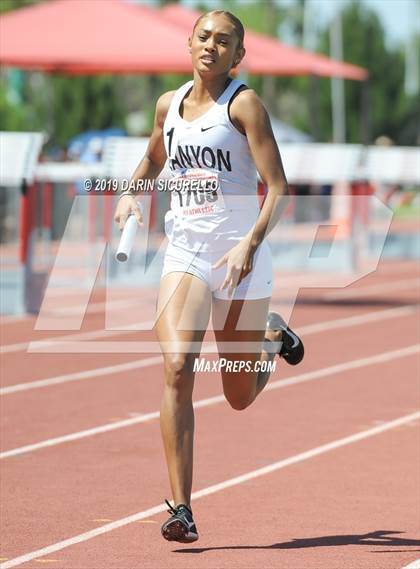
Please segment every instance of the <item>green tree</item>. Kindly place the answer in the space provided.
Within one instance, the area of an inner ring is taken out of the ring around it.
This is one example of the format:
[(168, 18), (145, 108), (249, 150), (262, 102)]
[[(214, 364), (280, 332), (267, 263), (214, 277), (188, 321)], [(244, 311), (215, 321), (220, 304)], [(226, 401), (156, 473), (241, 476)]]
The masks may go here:
[(7, 87), (4, 81), (1, 81), (0, 86), (0, 130), (11, 131), (19, 131), (25, 129), (25, 110), (21, 105), (17, 105), (10, 101), (10, 97), (8, 95)]
[(14, 10), (32, 5), (37, 3), (41, 0), (1, 0), (0, 3), (0, 13), (4, 13), (9, 11)]
[[(64, 146), (72, 136), (88, 129), (102, 129), (112, 126), (124, 126), (124, 116), (126, 111), (118, 95), (118, 85), (121, 77), (108, 75), (86, 76), (69, 76), (56, 73), (50, 74), (35, 72), (22, 72), (23, 78), (21, 91), (19, 95), (20, 101), (10, 96), (12, 90), (10, 82), (11, 73), (3, 72), (0, 87), (0, 108), (2, 127), (7, 130), (45, 130), (49, 136), (49, 144)], [(38, 0), (0, 0), (0, 10), (4, 12), (37, 3)]]
[[(356, 0), (342, 10), (343, 60), (364, 67), (369, 71), (368, 94), (370, 133), (370, 141), (385, 133), (397, 143), (415, 143), (406, 127), (414, 110), (414, 98), (407, 97), (404, 92), (404, 53), (400, 48), (388, 48), (385, 42), (385, 32), (377, 14), (359, 1)], [(355, 81), (346, 81), (345, 88), (347, 135), (347, 142), (361, 142), (361, 122), (366, 119), (361, 115), (363, 83)], [(327, 141), (331, 136), (331, 101), (329, 81), (322, 81), (320, 87), (321, 94), (320, 117), (322, 138)], [(320, 51), (329, 54), (329, 29), (325, 29), (320, 38)]]
[(65, 145), (71, 137), (78, 133), (91, 129), (104, 129), (109, 127), (124, 126), (124, 110), (117, 97), (117, 78), (107, 75), (70, 77), (59, 74), (55, 74), (48, 78), (53, 106), (50, 120), (46, 123), (51, 125), (52, 129), (51, 135), (53, 140), (60, 145)]
[[(4, 130), (11, 131), (15, 130), (17, 131), (25, 129), (29, 130), (26, 122), (27, 108), (22, 102), (17, 100), (18, 97), (12, 95), (12, 88), (10, 84), (10, 75), (3, 69), (0, 76), (0, 128)], [(35, 4), (40, 0), (0, 0), (0, 14)]]

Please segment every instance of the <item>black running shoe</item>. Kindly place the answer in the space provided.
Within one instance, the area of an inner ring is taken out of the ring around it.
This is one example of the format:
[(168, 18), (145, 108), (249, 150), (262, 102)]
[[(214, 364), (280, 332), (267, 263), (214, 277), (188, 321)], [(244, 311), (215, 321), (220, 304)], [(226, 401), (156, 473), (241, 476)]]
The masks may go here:
[(281, 347), (279, 351), (279, 356), (284, 358), (286, 362), (292, 365), (296, 365), (301, 362), (304, 356), (304, 345), (298, 336), (288, 327), (286, 323), (280, 315), (271, 311), (268, 315), (267, 328), (274, 331), (282, 331)]
[(162, 536), (169, 541), (175, 541), (183, 543), (190, 543), (198, 540), (198, 534), (195, 523), (193, 519), (192, 512), (186, 505), (182, 504), (179, 505), (174, 508), (166, 499), (165, 501), (169, 508), (168, 513), (172, 514), (170, 518), (162, 525), (161, 530)]

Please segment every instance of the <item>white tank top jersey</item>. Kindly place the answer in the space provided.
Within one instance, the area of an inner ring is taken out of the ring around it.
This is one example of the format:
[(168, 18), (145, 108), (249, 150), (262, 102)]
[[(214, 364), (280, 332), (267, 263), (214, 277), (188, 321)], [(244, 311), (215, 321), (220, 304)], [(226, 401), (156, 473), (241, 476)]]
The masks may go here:
[(233, 78), (224, 91), (210, 109), (193, 121), (187, 121), (180, 116), (181, 103), (194, 84), (190, 80), (176, 91), (171, 102), (164, 125), (164, 143), (168, 158), (169, 169), (174, 177), (194, 179), (207, 178), (218, 183), (219, 189), (217, 193), (193, 192), (188, 197), (175, 191), (171, 191), (171, 208), (165, 216), (165, 229), (169, 242), (184, 249), (196, 251), (225, 251), (230, 248), (246, 234), (255, 222), (259, 213), (259, 205), (257, 197), (257, 174), (246, 136), (239, 132), (229, 118), (229, 105), (232, 98), (244, 83)]

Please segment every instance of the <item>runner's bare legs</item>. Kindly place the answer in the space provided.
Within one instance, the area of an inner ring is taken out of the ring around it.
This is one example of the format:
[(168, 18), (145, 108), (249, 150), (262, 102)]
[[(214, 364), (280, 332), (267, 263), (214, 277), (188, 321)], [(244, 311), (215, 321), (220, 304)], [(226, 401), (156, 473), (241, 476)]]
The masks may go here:
[(188, 273), (174, 272), (166, 275), (161, 282), (158, 301), (156, 330), (164, 358), (165, 381), (160, 416), (160, 422), (173, 498), (176, 505), (183, 503), (190, 507), (193, 467), (194, 415), (192, 401), (194, 378), (193, 366), (195, 358), (199, 355), (201, 344), (208, 324), (211, 306), (211, 293), (204, 281)]
[[(253, 367), (256, 361), (273, 361), (278, 350), (282, 335), (281, 331), (265, 330), (270, 298), (264, 298), (255, 300), (230, 300), (213, 299), (212, 318), (220, 358), (225, 358), (229, 361), (245, 360), (251, 362)], [(223, 388), (226, 399), (235, 410), (242, 410), (249, 406), (266, 385), (270, 376), (270, 370), (232, 372), (224, 368), (222, 372)], [(247, 351), (235, 352), (232, 343), (237, 343)], [(270, 341), (265, 343), (264, 339)]]

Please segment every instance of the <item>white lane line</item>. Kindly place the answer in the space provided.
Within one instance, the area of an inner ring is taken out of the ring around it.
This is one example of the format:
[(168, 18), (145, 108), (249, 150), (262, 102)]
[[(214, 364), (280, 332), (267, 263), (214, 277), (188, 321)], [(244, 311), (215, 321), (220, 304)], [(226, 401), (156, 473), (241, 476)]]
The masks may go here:
[[(85, 332), (78, 332), (66, 335), (46, 338), (40, 341), (45, 348), (50, 345), (53, 346), (58, 341), (71, 341), (75, 340), (80, 341), (90, 340), (98, 338), (107, 338), (125, 334), (125, 333), (138, 330), (151, 330), (155, 323), (155, 320), (150, 320), (124, 325), (124, 329), (112, 330), (102, 329)], [(18, 343), (5, 345), (0, 347), (0, 352), (1, 354), (23, 351), (27, 350), (32, 341)]]
[(36, 381), (5, 387), (0, 389), (0, 395), (5, 395), (13, 393), (35, 389), (55, 385), (72, 381), (76, 381), (88, 379), (94, 377), (109, 375), (123, 372), (159, 364), (162, 362), (162, 356), (155, 356), (112, 366), (107, 366), (85, 371), (72, 373)]
[(29, 345), (29, 342), (18, 342), (20, 343), (11, 344), (7, 344), (3, 346), (0, 347), (0, 352), (1, 354), (22, 351), (26, 350)]
[[(84, 302), (68, 305), (64, 307), (59, 306), (46, 310), (47, 314), (52, 316), (69, 315), (76, 315), (86, 310), (90, 313), (95, 313), (103, 311), (105, 309), (111, 311), (115, 309), (128, 308), (138, 308), (138, 303), (128, 298), (128, 300), (126, 293), (119, 298), (110, 299), (103, 301), (90, 302), (86, 305)], [(299, 284), (305, 276), (305, 272), (291, 276), (282, 276), (282, 285), (284, 285), (285, 279), (288, 284)], [(156, 289), (150, 291), (152, 297), (156, 297)], [(282, 290), (283, 286), (275, 286), (274, 290), (278, 289)], [(67, 298), (64, 294), (61, 298)]]
[[(76, 296), (85, 297), (85, 291), (76, 291), (72, 289), (57, 289), (48, 291), (49, 298), (55, 297), (57, 300), (57, 307), (50, 310), (48, 310), (48, 314), (77, 314), (86, 308), (86, 303), (74, 303), (64, 309), (59, 306), (59, 301), (65, 300), (67, 305), (70, 296)], [(28, 321), (36, 319), (38, 315), (26, 313), (18, 315), (0, 315), (0, 325), (5, 325)], [(96, 302), (90, 302), (87, 307), (93, 307), (92, 313), (102, 310), (106, 301), (98, 301)], [(126, 297), (126, 290), (123, 290), (121, 294), (121, 298), (116, 298), (109, 302), (113, 303), (121, 301), (125, 303), (129, 302)], [(156, 291), (151, 291), (154, 296)]]
[(420, 284), (420, 279), (416, 278), (409, 279), (405, 279), (391, 282), (392, 283), (386, 283), (364, 286), (366, 287), (347, 287), (341, 290), (324, 294), (322, 298), (325, 300), (338, 300), (344, 298), (359, 297), (368, 294), (374, 294), (396, 290), (403, 290), (413, 288), (417, 288)]
[[(0, 347), (0, 353), (5, 354), (27, 350), (31, 343), (36, 351), (37, 344), (42, 344), (44, 348), (57, 342), (71, 340), (92, 340), (96, 338), (116, 336), (124, 333), (125, 330), (146, 330), (151, 329), (156, 320), (147, 320), (149, 321), (124, 326), (124, 330), (100, 330), (88, 332), (78, 332), (62, 336), (57, 336), (38, 341), (19, 342), (14, 344), (7, 344)], [(361, 296), (367, 292), (381, 292), (381, 290), (390, 290), (404, 288), (410, 288), (415, 285), (412, 283), (419, 283), (419, 279), (403, 279), (405, 280), (394, 281), (377, 285), (369, 285), (362, 287), (355, 288), (350, 286), (336, 291), (327, 293), (321, 297), (325, 300), (333, 300), (351, 296)], [(93, 308), (93, 312), (102, 310), (106, 307), (113, 307), (116, 302), (118, 307), (135, 305), (132, 300), (126, 299), (120, 299), (113, 301), (90, 303), (88, 309), (91, 313)], [(73, 305), (69, 307), (57, 309), (57, 313), (68, 314), (78, 314), (85, 305)], [(286, 283), (301, 282), (302, 278), (300, 277), (296, 279), (288, 279)], [(284, 287), (275, 287), (273, 293), (284, 289)]]
[(80, 304), (57, 308), (51, 310), (47, 310), (46, 313), (48, 316), (73, 315), (77, 315), (83, 312), (92, 313), (90, 314), (101, 312), (105, 309), (111, 311), (123, 308), (134, 308), (138, 307), (138, 303), (134, 302), (133, 299), (129, 299), (125, 298), (125, 299), (112, 300)]
[(418, 559), (407, 565), (402, 568), (403, 569), (420, 569), (420, 559)]
[(4, 325), (17, 323), (23, 321), (35, 319), (35, 315), (31, 314), (22, 314), (20, 315), (4, 315), (0, 316), (0, 325), (2, 326)]
[[(63, 336), (50, 337), (39, 341), (29, 341), (12, 344), (7, 344), (0, 347), (0, 353), (10, 353), (27, 350), (31, 343), (34, 350), (36, 346), (40, 342), (44, 348), (57, 342), (66, 341), (87, 340), (104, 337), (111, 337), (124, 334), (126, 330), (130, 331), (134, 330), (151, 329), (155, 323), (155, 319), (143, 322), (135, 323), (130, 325), (124, 326), (124, 330), (95, 330), (88, 332), (74, 333)], [(332, 300), (341, 298), (344, 296), (359, 296), (363, 294), (367, 291), (375, 292), (378, 288), (384, 287), (400, 288), (403, 283), (409, 282), (409, 288), (411, 288), (411, 281), (419, 282), (417, 278), (401, 281), (397, 281), (393, 283), (387, 283), (380, 285), (369, 285), (365, 287), (360, 287), (356, 289), (348, 288), (335, 292), (326, 293), (323, 298), (327, 300)], [(105, 302), (89, 304), (89, 312), (91, 306), (98, 307), (102, 310), (107, 306), (111, 306), (113, 302), (123, 303), (132, 302), (119, 300), (117, 301), (111, 301), (107, 304)], [(77, 313), (77, 308), (72, 307), (59, 309), (62, 313)]]
[[(161, 353), (161, 348), (158, 342), (154, 341), (126, 340), (124, 342), (118, 341), (92, 341), (88, 342), (74, 341), (65, 341), (55, 340), (54, 342), (44, 345), (43, 341), (31, 342), (28, 350), (32, 353), (68, 353), (77, 354), (85, 353), (96, 354), (103, 353), (112, 354), (110, 353), (120, 354), (125, 353), (130, 354)], [(192, 348), (190, 344), (184, 343), (179, 344), (178, 349), (194, 349), (202, 353), (217, 352), (216, 344), (209, 342), (205, 342), (201, 343), (194, 343), (195, 348)], [(309, 326), (310, 334), (328, 329), (344, 327), (342, 323), (344, 319), (338, 319), (337, 326), (334, 326), (335, 320), (332, 326), (325, 326), (313, 325)], [(229, 349), (234, 352), (249, 352), (250, 346), (246, 346), (242, 343), (234, 343), (232, 342)], [(416, 312), (410, 309), (407, 311), (406, 307), (393, 309), (399, 311), (388, 316), (388, 318)], [(365, 320), (365, 316), (361, 316), (351, 321), (350, 325), (361, 323)], [(173, 347), (173, 343), (167, 342), (167, 350), (170, 351)], [(303, 330), (299, 328), (295, 330), (304, 334), (308, 329)], [(260, 347), (255, 344), (255, 348), (257, 351)], [(372, 319), (366, 318), (367, 322)]]
[(364, 314), (353, 316), (307, 325), (294, 330), (299, 334), (303, 334), (308, 335), (324, 331), (355, 326), (361, 324), (406, 316), (416, 313), (418, 310), (418, 305), (411, 305), (407, 306), (376, 311), (375, 311)]
[[(369, 322), (411, 315), (417, 312), (417, 305), (411, 305), (406, 307), (401, 307), (371, 312), (361, 315), (331, 320), (301, 327), (294, 330), (299, 334), (303, 334), (308, 335), (330, 330), (354, 326)], [(50, 378), (8, 386), (0, 389), (0, 395), (5, 395), (23, 391), (45, 387), (82, 379), (88, 379), (97, 375), (109, 375), (121, 371), (119, 365), (100, 368), (96, 368), (85, 372), (66, 374)], [(133, 365), (128, 369), (137, 369), (136, 362), (140, 368), (149, 365), (155, 365), (163, 360), (157, 360), (158, 356), (144, 360), (123, 365)], [(76, 335), (80, 341), (80, 335), (73, 334), (59, 339), (73, 339)], [(57, 338), (52, 340), (53, 343), (57, 342)], [(49, 342), (49, 340), (43, 340), (39, 342)], [(110, 331), (98, 331), (109, 333)], [(89, 331), (84, 334), (91, 334)], [(93, 338), (93, 335), (87, 338)], [(148, 364), (142, 362), (149, 362)]]
[[(375, 270), (373, 274), (378, 273), (380, 277), (382, 274), (400, 274), (405, 271), (411, 272), (412, 267), (416, 266), (414, 264), (401, 263), (383, 264)], [(36, 316), (32, 314), (25, 314), (18, 315), (0, 315), (0, 325), (16, 324), (17, 322), (35, 320)], [(59, 298), (68, 298), (69, 295), (73, 296), (82, 295), (84, 291), (80, 292), (73, 289), (58, 289), (49, 291), (49, 295)], [(278, 272), (281, 273), (282, 282), (284, 283), (285, 279), (292, 284), (301, 283), (307, 273), (292, 273), (292, 276), (288, 277), (286, 273)], [(319, 288), (323, 288), (323, 283), (320, 283)], [(281, 291), (285, 287), (279, 287)], [(125, 293), (121, 298), (125, 298)], [(373, 276), (370, 274), (366, 276)], [(154, 295), (156, 293), (152, 291)]]
[[(290, 466), (337, 449), (371, 437), (416, 420), (420, 418), (420, 411), (386, 422), (377, 426), (330, 442), (260, 468), (192, 493), (191, 499), (195, 500), (244, 483), (250, 480), (258, 478)], [(168, 507), (165, 505), (159, 505), (107, 524), (89, 531), (20, 556), (0, 564), (0, 569), (10, 569), (24, 563), (86, 541), (98, 536), (165, 511)]]
[[(274, 381), (266, 386), (264, 392), (319, 379), (370, 365), (383, 363), (404, 357), (419, 353), (420, 349), (420, 343), (400, 350), (396, 350), (392, 352), (386, 352), (372, 356), (328, 367), (287, 378)], [(159, 411), (154, 411), (146, 414), (123, 420), (105, 424), (97, 427), (42, 441), (21, 447), (14, 448), (0, 453), (0, 459), (8, 458), (40, 450), (44, 448), (55, 446), (68, 442), (77, 440), (146, 422), (155, 419), (159, 419)], [(192, 406), (196, 409), (210, 406), (226, 401), (223, 395), (216, 396), (196, 401)]]

